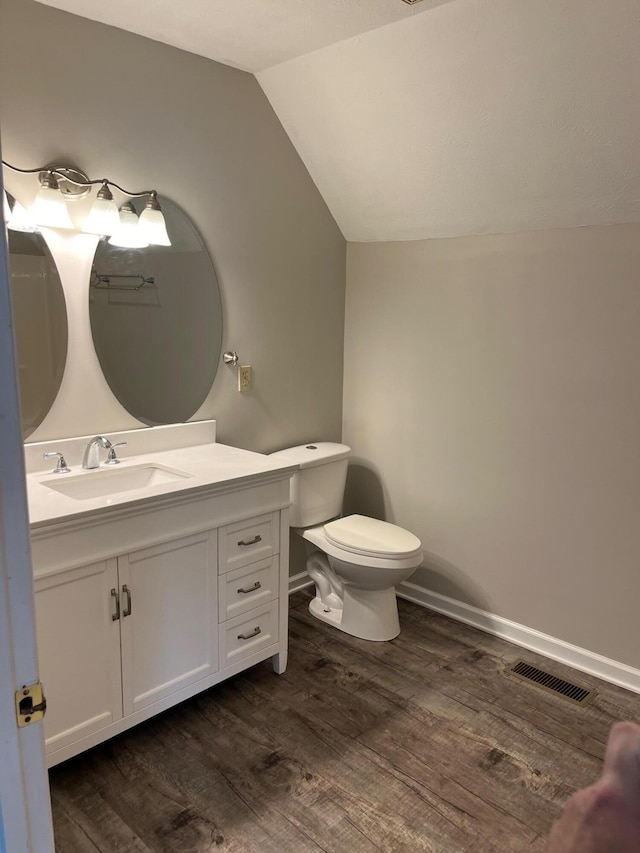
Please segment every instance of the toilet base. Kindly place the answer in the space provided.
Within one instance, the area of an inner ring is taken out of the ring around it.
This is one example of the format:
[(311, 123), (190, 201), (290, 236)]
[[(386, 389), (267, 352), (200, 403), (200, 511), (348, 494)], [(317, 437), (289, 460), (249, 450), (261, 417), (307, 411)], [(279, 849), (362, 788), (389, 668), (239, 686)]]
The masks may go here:
[(374, 641), (388, 641), (398, 636), (400, 632), (396, 595), (394, 587), (381, 590), (360, 590), (345, 584), (341, 609), (327, 608), (317, 595), (310, 603), (309, 610), (314, 617), (351, 635), (362, 639)]

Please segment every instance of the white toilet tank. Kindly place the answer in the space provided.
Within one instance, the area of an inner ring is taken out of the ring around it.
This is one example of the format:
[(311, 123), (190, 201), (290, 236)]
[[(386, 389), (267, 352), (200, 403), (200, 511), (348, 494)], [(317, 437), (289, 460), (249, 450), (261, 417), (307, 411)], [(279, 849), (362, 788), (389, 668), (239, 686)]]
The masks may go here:
[(299, 464), (299, 470), (291, 478), (290, 497), (291, 495), (290, 522), (291, 527), (307, 527), (327, 521), (341, 514), (350, 448), (343, 444), (328, 442), (318, 442), (282, 450), (271, 455), (289, 463)]

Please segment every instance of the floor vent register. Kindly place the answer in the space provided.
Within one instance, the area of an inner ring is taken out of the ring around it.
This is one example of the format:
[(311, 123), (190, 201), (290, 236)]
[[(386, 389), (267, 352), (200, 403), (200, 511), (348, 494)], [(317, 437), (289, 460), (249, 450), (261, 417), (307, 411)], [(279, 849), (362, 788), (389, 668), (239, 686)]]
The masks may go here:
[(590, 690), (565, 680), (532, 665), (523, 660), (518, 660), (505, 670), (507, 674), (511, 675), (581, 706), (585, 706), (597, 695), (597, 691)]

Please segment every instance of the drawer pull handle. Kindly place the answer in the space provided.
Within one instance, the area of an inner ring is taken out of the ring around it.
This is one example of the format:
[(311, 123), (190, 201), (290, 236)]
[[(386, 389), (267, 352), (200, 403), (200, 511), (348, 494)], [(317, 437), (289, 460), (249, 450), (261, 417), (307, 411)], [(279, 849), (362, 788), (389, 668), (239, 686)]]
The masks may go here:
[(253, 592), (261, 588), (261, 581), (256, 581), (251, 587), (245, 588), (238, 588), (237, 593), (241, 594), (245, 594)]
[(122, 614), (123, 618), (131, 615), (132, 609), (132, 601), (131, 592), (126, 584), (122, 588), (123, 594), (127, 596), (127, 604), (126, 604)]
[(250, 546), (258, 543), (262, 541), (262, 537), (260, 535), (256, 535), (253, 539), (247, 541), (243, 540), (238, 541), (238, 546)]
[(112, 588), (110, 592), (111, 596), (115, 601), (115, 612), (111, 614), (112, 621), (118, 621), (120, 618), (120, 610), (119, 595), (116, 589)]
[(258, 626), (250, 633), (237, 635), (237, 638), (241, 640), (247, 640), (251, 638), (260, 634), (262, 629)]

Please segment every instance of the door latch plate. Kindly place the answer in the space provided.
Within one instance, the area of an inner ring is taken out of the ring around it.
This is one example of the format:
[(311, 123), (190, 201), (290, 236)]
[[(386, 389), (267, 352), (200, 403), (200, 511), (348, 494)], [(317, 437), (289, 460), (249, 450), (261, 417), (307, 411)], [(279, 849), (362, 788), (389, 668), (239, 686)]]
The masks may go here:
[(16, 714), (18, 727), (22, 728), (43, 719), (46, 711), (46, 699), (43, 692), (42, 683), (38, 682), (34, 684), (20, 688), (15, 694)]

